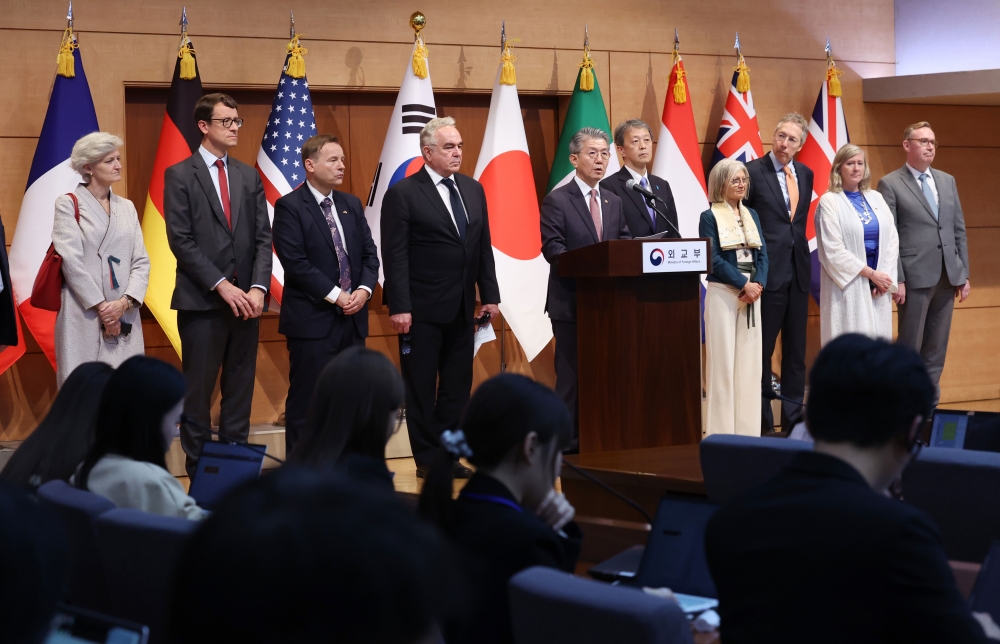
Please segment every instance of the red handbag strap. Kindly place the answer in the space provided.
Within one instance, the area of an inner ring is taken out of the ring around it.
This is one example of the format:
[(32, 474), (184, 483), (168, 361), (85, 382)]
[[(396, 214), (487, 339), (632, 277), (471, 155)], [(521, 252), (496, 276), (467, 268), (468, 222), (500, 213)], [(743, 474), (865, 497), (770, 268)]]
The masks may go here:
[(66, 193), (70, 197), (74, 204), (75, 214), (75, 218), (78, 224), (80, 217), (79, 205), (77, 197), (74, 193)]

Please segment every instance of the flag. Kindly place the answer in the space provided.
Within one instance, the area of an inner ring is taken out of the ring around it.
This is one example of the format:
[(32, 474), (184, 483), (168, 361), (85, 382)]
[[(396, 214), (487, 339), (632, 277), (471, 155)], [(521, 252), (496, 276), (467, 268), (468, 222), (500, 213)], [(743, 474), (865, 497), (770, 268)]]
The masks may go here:
[(432, 86), (429, 73), (426, 48), (419, 36), (414, 45), (412, 58), (406, 69), (391, 117), (386, 136), (366, 204), (365, 213), (373, 239), (378, 249), (380, 263), (379, 282), (384, 282), (380, 223), (382, 202), (386, 190), (400, 180), (414, 174), (422, 168), (423, 160), (419, 142), (419, 134), (426, 123), (436, 116), (436, 111)]
[(484, 187), (489, 214), (491, 239), (501, 297), (500, 310), (531, 362), (553, 337), (551, 323), (545, 311), (549, 266), (541, 253), (540, 217), (533, 175), (517, 90), (510, 44), (504, 39), (503, 52), (492, 95), (484, 139), (474, 176)]
[[(610, 134), (611, 130), (598, 82), (593, 71), (593, 63), (589, 50), (589, 46), (585, 41), (584, 50), (584, 57), (568, 107), (558, 145), (556, 150), (550, 175), (547, 193), (569, 182), (576, 172), (569, 160), (569, 144), (573, 136), (584, 127), (596, 127)], [(613, 144), (605, 176), (610, 176), (621, 169)]]
[[(30, 297), (34, 281), (51, 241), (55, 202), (58, 197), (74, 190), (81, 181), (81, 176), (70, 168), (69, 159), (74, 143), (83, 136), (99, 130), (97, 116), (76, 40), (68, 28), (72, 51), (71, 76), (56, 74), (44, 122), (36, 147), (9, 255), (10, 274), (15, 300), (26, 325), (54, 368), (56, 364), (54, 341), (55, 312), (33, 308)], [(64, 71), (65, 63), (60, 63), (60, 69)]]
[(652, 174), (668, 180), (677, 208), (679, 228), (683, 237), (699, 237), (700, 214), (709, 207), (705, 178), (685, 70), (679, 51), (675, 46), (673, 64), (668, 85)]
[(193, 116), (195, 105), (202, 94), (202, 85), (190, 39), (184, 33), (176, 60), (151, 178), (142, 223), (143, 238), (150, 261), (150, 275), (144, 302), (155, 317), (178, 355), (182, 355), (177, 320), (177, 312), (170, 307), (176, 279), (176, 260), (168, 244), (164, 215), (164, 175), (167, 168), (188, 158), (198, 149), (202, 136)]
[(811, 291), (815, 300), (819, 304), (820, 288), (820, 268), (816, 243), (814, 216), (819, 197), (827, 191), (832, 164), (836, 152), (849, 141), (849, 137), (842, 103), (839, 76), (843, 73), (837, 69), (830, 53), (828, 44), (828, 60), (826, 78), (822, 85), (810, 120), (808, 135), (797, 159), (811, 169), (814, 174), (813, 193), (807, 223), (806, 233), (812, 260), (812, 278)]
[[(301, 158), (301, 145), (309, 138), (317, 133), (314, 110), (303, 61), (301, 55), (307, 51), (298, 44), (298, 37), (294, 36), (287, 48), (287, 53), (278, 83), (269, 118), (256, 160), (256, 168), (263, 183), (269, 216), (273, 223), (275, 201), (300, 186), (305, 179), (305, 172)], [(283, 268), (277, 255), (273, 254), (270, 293), (274, 302), (281, 303), (284, 278)]]
[(725, 158), (735, 159), (744, 163), (763, 156), (763, 152), (756, 114), (750, 89), (749, 70), (742, 55), (739, 51), (739, 42), (737, 37), (738, 64), (734, 71), (731, 85), (718, 133), (716, 147), (709, 169)]

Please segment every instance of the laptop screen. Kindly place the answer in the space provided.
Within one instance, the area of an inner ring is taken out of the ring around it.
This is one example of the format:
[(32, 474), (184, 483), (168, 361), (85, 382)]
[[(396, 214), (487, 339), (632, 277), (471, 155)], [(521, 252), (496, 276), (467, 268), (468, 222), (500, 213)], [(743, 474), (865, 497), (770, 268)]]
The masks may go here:
[(933, 447), (1000, 452), (1000, 413), (975, 411), (938, 409), (934, 411), (929, 446)]
[(674, 592), (714, 599), (717, 595), (707, 564), (704, 547), (704, 534), (708, 521), (719, 506), (699, 499), (674, 498), (667, 496), (661, 499), (637, 574), (629, 583), (633, 585), (647, 587), (668, 587)]
[(75, 607), (61, 605), (53, 620), (51, 629), (43, 644), (146, 644), (148, 637), (148, 627), (128, 622), (109, 616)]

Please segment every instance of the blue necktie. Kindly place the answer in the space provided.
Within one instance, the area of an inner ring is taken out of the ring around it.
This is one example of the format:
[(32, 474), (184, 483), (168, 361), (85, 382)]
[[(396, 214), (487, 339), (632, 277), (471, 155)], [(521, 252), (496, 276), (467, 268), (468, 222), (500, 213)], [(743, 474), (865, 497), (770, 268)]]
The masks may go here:
[(450, 178), (444, 178), (441, 182), (449, 189), (452, 211), (461, 240), (465, 241), (468, 222), (467, 216), (455, 182)]
[(938, 204), (934, 194), (928, 182), (929, 176), (926, 172), (919, 175), (923, 193), (929, 204), (936, 221), (938, 218)]
[(343, 291), (350, 292), (352, 283), (351, 274), (351, 270), (348, 257), (335, 219), (332, 213), (332, 200), (326, 197), (321, 203), (322, 210), (331, 232), (338, 261), (338, 265), (340, 274), (339, 285)]
[[(648, 201), (646, 201), (646, 208), (651, 219), (652, 228), (655, 233), (656, 230), (656, 213), (654, 209), (650, 206)], [(640, 180), (640, 186), (645, 189), (649, 191), (649, 183), (646, 177), (644, 175)]]

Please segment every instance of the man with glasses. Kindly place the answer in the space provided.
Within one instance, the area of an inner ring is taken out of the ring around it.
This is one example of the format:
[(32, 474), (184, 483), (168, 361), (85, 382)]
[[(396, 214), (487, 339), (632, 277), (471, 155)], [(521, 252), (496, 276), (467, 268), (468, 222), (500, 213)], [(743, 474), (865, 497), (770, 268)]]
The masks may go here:
[(569, 144), (569, 160), (577, 171), (569, 182), (552, 190), (545, 198), (541, 207), (540, 220), (543, 255), (550, 264), (546, 309), (551, 321), (556, 342), (555, 351), (556, 391), (565, 402), (573, 419), (573, 451), (577, 448), (578, 434), (577, 361), (577, 336), (575, 280), (558, 276), (558, 261), (562, 253), (608, 240), (632, 238), (626, 223), (621, 199), (608, 189), (602, 189), (600, 183), (607, 169), (611, 153), (609, 134), (597, 128), (585, 127), (575, 134)]
[[(166, 169), (164, 181), (164, 215), (169, 245), (177, 261), (176, 282), (170, 306), (175, 309), (182, 348), (182, 365), (187, 387), (184, 413), (200, 425), (209, 426), (213, 390), (221, 369), (221, 402), (219, 433), (242, 441), (248, 437), (259, 331), (259, 317), (265, 308), (272, 267), (272, 235), (262, 183), (255, 169), (227, 155), (237, 144), (240, 125), (237, 102), (228, 95), (217, 93), (203, 96), (197, 103), (193, 115), (202, 134), (201, 146), (190, 158)], [(185, 423), (180, 430), (188, 474), (194, 474), (203, 441), (211, 438), (208, 431)]]
[(965, 222), (954, 177), (931, 167), (938, 145), (929, 122), (919, 122), (905, 128), (903, 145), (907, 160), (902, 168), (885, 176), (879, 181), (878, 188), (894, 215), (899, 237), (898, 293), (892, 295), (898, 310), (898, 340), (916, 348), (926, 364), (936, 391), (935, 403), (940, 395), (939, 381), (944, 366), (955, 299), (963, 302), (970, 294), (969, 267)]
[[(809, 294), (812, 278), (811, 254), (806, 236), (806, 228), (813, 191), (813, 171), (793, 158), (802, 147), (808, 134), (808, 123), (800, 114), (793, 112), (781, 118), (775, 128), (769, 153), (746, 164), (750, 182), (744, 204), (757, 212), (760, 219), (768, 257), (768, 272), (766, 289), (761, 299), (762, 349), (762, 393), (767, 395), (772, 389), (772, 356), (780, 332), (781, 338), (781, 392), (784, 397), (796, 401), (803, 401), (806, 373), (805, 363)], [(780, 424), (788, 432), (801, 415), (801, 405), (790, 402), (782, 402)], [(762, 401), (761, 428), (763, 434), (775, 431), (770, 400), (765, 395)]]

